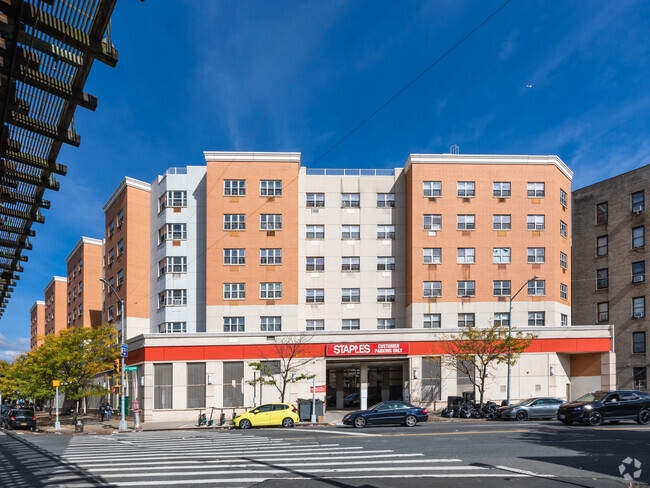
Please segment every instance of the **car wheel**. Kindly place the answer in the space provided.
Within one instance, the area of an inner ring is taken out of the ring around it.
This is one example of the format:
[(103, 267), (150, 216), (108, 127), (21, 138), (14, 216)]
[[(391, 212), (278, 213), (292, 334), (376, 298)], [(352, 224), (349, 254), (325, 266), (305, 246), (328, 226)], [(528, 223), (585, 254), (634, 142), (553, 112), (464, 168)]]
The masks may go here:
[(239, 424), (240, 429), (250, 429), (252, 426), (250, 420), (244, 419), (240, 421)]
[(415, 416), (411, 415), (410, 415), (405, 418), (405, 425), (408, 427), (414, 427), (417, 423), (417, 419)]
[(354, 426), (358, 428), (362, 428), (365, 427), (366, 423), (366, 419), (364, 417), (358, 416), (360, 417), (356, 417), (354, 421)]
[(282, 422), (282, 426), (286, 428), (290, 428), (294, 426), (294, 422), (291, 418), (287, 417), (288, 418), (284, 418)]
[(638, 417), (637, 422), (642, 425), (647, 425), (650, 421), (650, 411), (645, 409), (642, 409), (639, 413)]
[(573, 421), (571, 420), (561, 420), (561, 422), (565, 425), (572, 425), (573, 423)]
[(519, 421), (524, 421), (528, 419), (528, 415), (526, 411), (521, 410), (519, 411), (518, 411), (516, 415), (516, 419)]
[(602, 424), (603, 419), (602, 415), (598, 412), (592, 412), (589, 416), (587, 420), (588, 424), (592, 426), (598, 426)]

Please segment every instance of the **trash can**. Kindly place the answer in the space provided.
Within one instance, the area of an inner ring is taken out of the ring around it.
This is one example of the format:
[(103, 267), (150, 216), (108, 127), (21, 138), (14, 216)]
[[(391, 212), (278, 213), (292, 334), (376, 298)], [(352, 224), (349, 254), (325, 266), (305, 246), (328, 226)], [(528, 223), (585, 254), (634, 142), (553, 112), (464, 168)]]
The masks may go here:
[(84, 430), (84, 425), (82, 420), (80, 419), (78, 419), (75, 424), (75, 433), (78, 432), (83, 432)]
[[(298, 399), (298, 415), (302, 421), (311, 421), (312, 407), (312, 399)], [(316, 410), (315, 414), (317, 418), (324, 416), (324, 404), (323, 400), (316, 399)]]
[(449, 407), (455, 406), (459, 404), (463, 401), (463, 397), (457, 396), (448, 396), (447, 405)]

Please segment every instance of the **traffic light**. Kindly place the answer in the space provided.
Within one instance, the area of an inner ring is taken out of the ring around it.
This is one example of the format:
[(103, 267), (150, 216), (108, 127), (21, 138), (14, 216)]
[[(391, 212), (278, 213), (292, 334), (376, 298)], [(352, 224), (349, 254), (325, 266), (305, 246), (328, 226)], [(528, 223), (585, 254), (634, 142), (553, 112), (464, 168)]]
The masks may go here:
[(118, 396), (121, 392), (120, 391), (121, 385), (117, 385), (112, 387), (112, 390), (114, 394), (118, 394)]
[(120, 373), (120, 361), (119, 359), (115, 359), (114, 362), (114, 372), (118, 374)]

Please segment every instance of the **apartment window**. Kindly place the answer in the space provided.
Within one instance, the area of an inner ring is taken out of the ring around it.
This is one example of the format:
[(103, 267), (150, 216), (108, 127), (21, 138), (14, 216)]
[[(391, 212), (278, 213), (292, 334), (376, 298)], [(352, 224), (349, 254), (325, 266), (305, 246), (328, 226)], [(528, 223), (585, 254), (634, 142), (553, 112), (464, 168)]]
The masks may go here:
[(108, 310), (108, 319), (109, 321), (114, 319), (114, 309), (111, 305)]
[(531, 326), (545, 326), (545, 312), (528, 312), (528, 325)]
[(395, 289), (393, 288), (378, 288), (377, 291), (377, 302), (394, 302), (395, 300)]
[(306, 239), (324, 239), (324, 225), (306, 225)]
[(545, 182), (527, 182), (527, 194), (528, 198), (543, 198), (545, 195)]
[(423, 325), (424, 328), (441, 328), (441, 314), (424, 314)]
[(597, 288), (599, 289), (603, 289), (608, 288), (608, 268), (603, 268), (605, 269), (601, 269), (597, 270)]
[(83, 286), (83, 282), (81, 281), (80, 281), (78, 286), (79, 288), (79, 293), (81, 296)]
[(438, 214), (426, 214), (423, 216), (424, 224), (424, 230), (439, 231), (441, 230), (441, 224), (442, 216)]
[(306, 207), (310, 207), (314, 208), (319, 207), (324, 207), (325, 196), (324, 193), (306, 193)]
[(423, 248), (423, 264), (441, 264), (441, 248)]
[(342, 271), (360, 271), (360, 257), (355, 256), (353, 257), (342, 257), (342, 265), (341, 267)]
[(245, 256), (246, 252), (245, 249), (239, 248), (235, 249), (223, 249), (223, 265), (245, 265)]
[(378, 257), (377, 260), (377, 270), (386, 271), (391, 271), (395, 270), (395, 257)]
[(223, 317), (224, 325), (224, 332), (245, 332), (245, 317)]
[(260, 251), (260, 265), (282, 265), (282, 248), (261, 248)]
[(245, 230), (246, 226), (246, 218), (245, 214), (224, 214), (224, 220), (223, 229), (227, 231), (241, 231)]
[(608, 222), (608, 202), (603, 202), (596, 205), (596, 223), (599, 224), (603, 224)]
[(533, 231), (540, 231), (545, 229), (545, 215), (527, 215), (527, 229)]
[(360, 320), (358, 319), (343, 319), (342, 322), (342, 330), (359, 330), (360, 328)]
[(633, 332), (633, 353), (646, 353), (646, 335), (644, 331), (639, 332)]
[(282, 195), (282, 180), (260, 180), (260, 196), (274, 197)]
[(457, 230), (465, 231), (470, 230), (475, 230), (475, 215), (457, 215)]
[(527, 263), (545, 263), (545, 248), (527, 248)]
[(359, 193), (342, 193), (342, 201), (341, 206), (345, 208), (356, 208), (360, 207), (360, 197)]
[(377, 208), (388, 207), (395, 207), (395, 195), (392, 193), (377, 193)]
[(223, 283), (223, 296), (224, 300), (241, 300), (245, 299), (245, 283)]
[(119, 287), (123, 284), (124, 278), (123, 270), (119, 270), (117, 274), (117, 286)]
[(560, 189), (560, 202), (563, 207), (567, 207), (567, 192), (563, 191), (565, 190)]
[(493, 198), (509, 198), (511, 195), (511, 182), (493, 182)]
[(632, 276), (633, 283), (640, 283), (645, 281), (645, 261), (641, 261), (632, 263), (632, 268), (633, 278)]
[(76, 299), (77, 295), (77, 290), (76, 285), (73, 289), (73, 299)]
[(568, 286), (565, 284), (561, 283), (560, 286), (560, 295), (561, 299), (566, 300), (568, 299)]
[(122, 226), (123, 222), (123, 211), (124, 210), (120, 209), (117, 216), (117, 222), (118, 228)]
[(475, 248), (457, 248), (457, 264), (475, 264)]
[(395, 319), (393, 318), (383, 318), (381, 319), (377, 319), (377, 329), (394, 329), (395, 327)]
[(645, 206), (644, 201), (644, 191), (640, 191), (638, 192), (632, 193), (631, 197), (632, 201), (632, 212), (637, 213), (643, 211)]
[(122, 239), (118, 242), (117, 247), (117, 255), (118, 257), (122, 255), (123, 253), (123, 239)]
[(171, 289), (169, 290), (165, 290), (159, 294), (159, 308), (166, 306), (179, 306), (187, 304), (187, 290), (181, 289)]
[(568, 234), (568, 227), (566, 223), (564, 221), (560, 220), (560, 235), (565, 238), (567, 238)]
[(71, 313), (68, 313), (68, 317), (67, 321), (68, 325), (70, 324), (72, 320), (72, 316)]
[(117, 316), (121, 316), (122, 312), (122, 302), (117, 302), (117, 307), (116, 305), (117, 311)]
[(394, 239), (395, 237), (395, 226), (393, 225), (378, 225), (377, 228), (377, 238), (380, 239)]
[(493, 263), (498, 264), (506, 264), (511, 262), (511, 248), (493, 248)]
[(457, 196), (466, 198), (467, 197), (475, 197), (475, 182), (457, 182)]
[(633, 311), (633, 318), (643, 318), (645, 315), (645, 297), (636, 297), (632, 299)]
[(110, 249), (108, 255), (108, 265), (110, 266), (113, 264), (114, 260), (114, 250), (112, 249)]
[(270, 283), (260, 283), (260, 299), (282, 299), (282, 283), (278, 282), (272, 282)]
[(324, 303), (324, 289), (306, 289), (306, 303)]
[(598, 321), (601, 322), (605, 322), (609, 320), (609, 303), (607, 302), (601, 302), (597, 304)]
[(324, 257), (306, 257), (306, 271), (324, 271)]
[(494, 280), (493, 283), (493, 296), (510, 296), (511, 290), (511, 280)]
[(493, 215), (493, 230), (511, 230), (511, 215)]
[(528, 296), (545, 296), (545, 280), (529, 280), (528, 283)]
[(647, 367), (633, 367), (633, 372), (634, 390), (647, 390)]
[(560, 326), (568, 326), (568, 315), (566, 314), (560, 314), (561, 322)]
[(423, 181), (423, 197), (441, 197), (441, 181)]
[(360, 226), (358, 225), (343, 225), (342, 228), (342, 239), (359, 239), (360, 237)]
[(441, 281), (424, 281), (423, 284), (423, 297), (441, 297)]
[(458, 327), (474, 327), (475, 325), (475, 314), (473, 313), (459, 313), (458, 316)]
[(560, 264), (561, 268), (566, 269), (568, 269), (568, 256), (564, 252), (560, 252)]
[(260, 330), (270, 332), (281, 331), (281, 317), (277, 316), (261, 316), (260, 319)]
[(635, 248), (640, 248), (644, 247), (644, 226), (640, 226), (632, 229), (632, 247)]
[(109, 233), (109, 237), (113, 237), (112, 236), (114, 233), (114, 223), (115, 222), (111, 221), (108, 226)]
[(343, 288), (342, 291), (342, 303), (360, 303), (360, 288)]
[(324, 320), (320, 319), (315, 319), (317, 320), (306, 320), (306, 329), (307, 331), (311, 331), (324, 330)]
[(187, 191), (167, 191), (167, 199), (166, 206), (171, 207), (187, 207)]
[(70, 292), (68, 292), (68, 303), (71, 303), (72, 299), (72, 293)]
[(509, 320), (510, 318), (509, 313), (505, 313), (501, 312), (503, 313), (495, 313), (493, 319), (495, 327), (496, 326), (503, 326), (508, 327), (509, 325)]
[(246, 184), (245, 180), (224, 180), (224, 196), (245, 196), (246, 192)]
[(475, 281), (457, 281), (457, 296), (462, 297), (470, 297), (475, 296)]
[(607, 255), (608, 253), (608, 235), (603, 235), (605, 236), (601, 236), (597, 237), (597, 255), (598, 257)]
[(76, 307), (73, 311), (73, 321), (76, 321), (77, 317), (77, 311)]
[(272, 231), (277, 230), (282, 230), (282, 214), (260, 214), (260, 230)]

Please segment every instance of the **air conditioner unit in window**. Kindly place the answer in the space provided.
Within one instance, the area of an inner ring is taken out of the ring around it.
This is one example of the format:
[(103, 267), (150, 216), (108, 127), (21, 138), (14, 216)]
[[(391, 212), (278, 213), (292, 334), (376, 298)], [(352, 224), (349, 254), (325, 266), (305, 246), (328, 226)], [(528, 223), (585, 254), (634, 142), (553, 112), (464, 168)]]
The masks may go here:
[(638, 205), (634, 205), (632, 211), (636, 214), (641, 213), (644, 209), (644, 208), (643, 204), (636, 204)]
[(644, 280), (644, 275), (634, 275), (633, 280), (634, 284), (635, 283), (643, 282)]
[(635, 319), (639, 319), (644, 317), (645, 315), (645, 313), (643, 312), (637, 312), (633, 314), (633, 318)]

